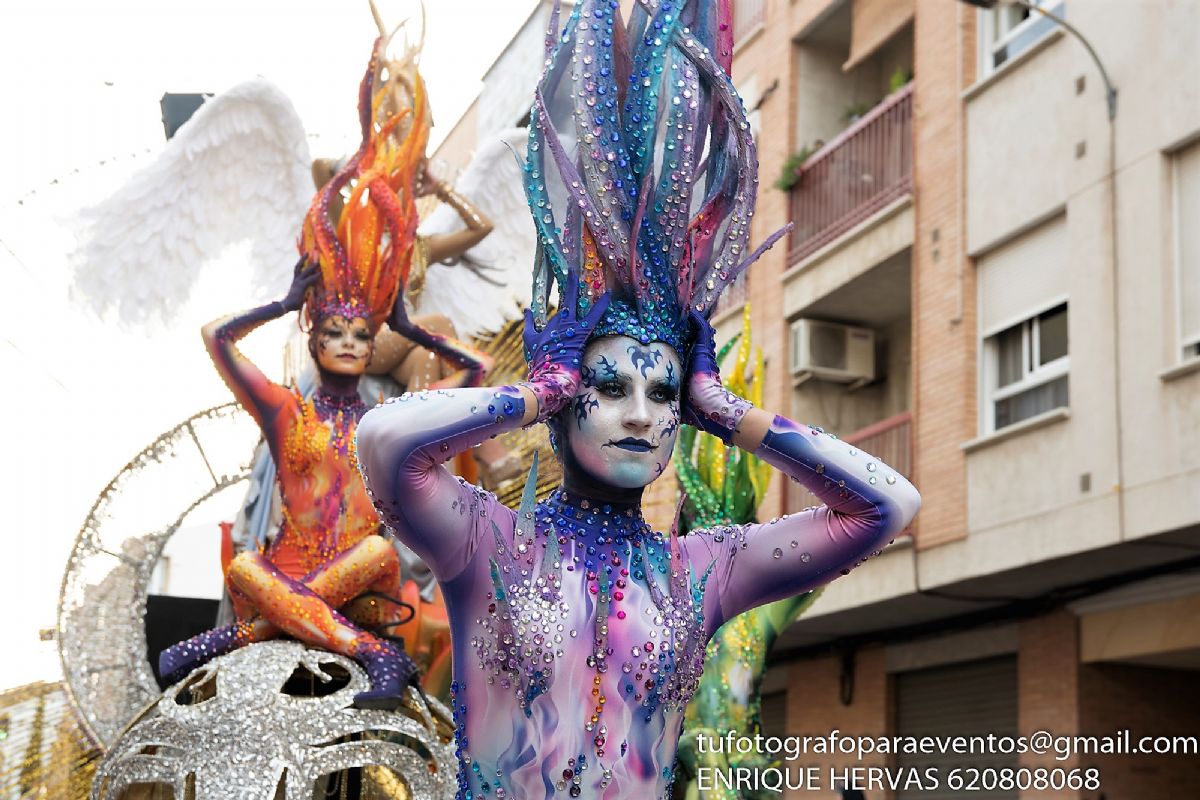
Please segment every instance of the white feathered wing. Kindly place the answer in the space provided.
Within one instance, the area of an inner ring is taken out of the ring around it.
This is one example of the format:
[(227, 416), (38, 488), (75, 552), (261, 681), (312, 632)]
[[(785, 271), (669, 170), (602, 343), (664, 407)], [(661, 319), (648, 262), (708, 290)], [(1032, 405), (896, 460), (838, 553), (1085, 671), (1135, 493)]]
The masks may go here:
[[(532, 266), (536, 248), (536, 236), (523, 189), (524, 176), (513, 152), (524, 158), (528, 133), (526, 128), (514, 128), (487, 137), (455, 185), (455, 190), (477, 206), (493, 223), (494, 231), (456, 263), (429, 265), (425, 286), (416, 303), (416, 311), (421, 314), (443, 314), (451, 320), (460, 336), (467, 337), (498, 331), (507, 322), (518, 317), (530, 303)], [(427, 236), (452, 232), (465, 226), (453, 208), (441, 203), (421, 224), (420, 233)]]
[(154, 160), (107, 200), (84, 212), (80, 243), (71, 256), (74, 278), (73, 295), (102, 312), (114, 307), (124, 323), (143, 323), (155, 317), (164, 321), (186, 300), (200, 269), (233, 243), (251, 241), (251, 280), (257, 287), (274, 291), (287, 286), (297, 256), (296, 243), (313, 190), (309, 152), (303, 126), (287, 95), (266, 80), (258, 79), (237, 85), (205, 103), (177, 133)]

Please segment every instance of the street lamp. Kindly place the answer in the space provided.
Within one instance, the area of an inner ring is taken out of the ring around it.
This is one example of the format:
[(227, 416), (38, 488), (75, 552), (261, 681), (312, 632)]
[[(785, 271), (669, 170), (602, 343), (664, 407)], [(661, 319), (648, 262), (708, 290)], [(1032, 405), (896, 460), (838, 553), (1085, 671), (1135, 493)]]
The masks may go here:
[(1061, 26), (1084, 46), (1099, 71), (1105, 87), (1109, 126), (1108, 159), (1106, 181), (1108, 185), (1108, 217), (1110, 257), (1112, 276), (1112, 289), (1110, 295), (1112, 319), (1111, 331), (1114, 367), (1112, 372), (1114, 385), (1114, 430), (1115, 434), (1117, 522), (1119, 540), (1124, 541), (1126, 537), (1124, 490), (1123, 421), (1121, 393), (1121, 378), (1119, 264), (1119, 240), (1116, 168), (1116, 149), (1115, 120), (1117, 105), (1117, 93), (1098, 55), (1086, 37), (1070, 23), (1030, 0), (959, 0), (965, 3), (990, 11), (998, 6), (1016, 6), (1040, 14)]
[(1105, 89), (1109, 120), (1115, 119), (1117, 107), (1117, 91), (1110, 80), (1107, 72), (1097, 53), (1086, 37), (1076, 28), (1061, 17), (1047, 10), (1040, 5), (1029, 0), (960, 0), (970, 5), (987, 10), (992, 10), (999, 6), (1017, 6), (1038, 13), (1056, 23), (1076, 38), (1085, 48), (1099, 70)]

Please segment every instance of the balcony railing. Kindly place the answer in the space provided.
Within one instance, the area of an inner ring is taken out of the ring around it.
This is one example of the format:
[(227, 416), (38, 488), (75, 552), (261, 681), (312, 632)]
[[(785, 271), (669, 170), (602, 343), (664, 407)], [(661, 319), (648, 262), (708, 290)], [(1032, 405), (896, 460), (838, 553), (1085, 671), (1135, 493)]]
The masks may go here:
[(734, 0), (733, 7), (733, 39), (735, 44), (741, 41), (756, 29), (763, 24), (765, 17), (765, 0)]
[(799, 169), (799, 179), (791, 193), (791, 219), (793, 223), (789, 260), (793, 264), (833, 241), (893, 201), (912, 191), (912, 82), (877, 105), (807, 160)]
[(906, 411), (878, 422), (844, 437), (844, 441), (855, 446), (865, 452), (872, 454), (906, 478), (910, 478), (912, 471), (912, 411)]
[[(845, 442), (874, 456), (906, 478), (912, 478), (912, 411), (906, 411), (870, 425), (843, 438)], [(789, 482), (788, 509), (794, 512), (806, 507), (820, 504), (817, 498), (796, 482)]]

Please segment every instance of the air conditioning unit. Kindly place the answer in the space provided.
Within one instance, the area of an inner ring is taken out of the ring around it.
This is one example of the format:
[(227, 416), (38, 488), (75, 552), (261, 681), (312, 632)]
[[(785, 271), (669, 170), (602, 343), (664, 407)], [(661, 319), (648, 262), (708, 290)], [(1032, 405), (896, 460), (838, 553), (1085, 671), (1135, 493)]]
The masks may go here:
[(818, 378), (831, 381), (864, 384), (875, 379), (875, 335), (871, 329), (801, 318), (791, 324), (791, 374), (799, 382), (809, 378)]

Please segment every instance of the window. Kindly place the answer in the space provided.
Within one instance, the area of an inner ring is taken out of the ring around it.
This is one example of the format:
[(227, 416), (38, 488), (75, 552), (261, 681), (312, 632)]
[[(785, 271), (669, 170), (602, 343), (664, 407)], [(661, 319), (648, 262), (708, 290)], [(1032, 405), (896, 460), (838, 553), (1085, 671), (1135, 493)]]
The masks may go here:
[(985, 339), (985, 355), (990, 367), (989, 401), (992, 420), (991, 430), (998, 430), (1047, 411), (1068, 405), (1068, 306), (1062, 303)]
[(976, 258), (980, 341), (979, 417), (981, 434), (987, 434), (1038, 414), (1068, 404), (1067, 374), (1069, 369), (1068, 307), (1071, 285), (1071, 262), (1067, 239), (1067, 216), (1060, 214), (1022, 232)]
[(763, 25), (765, 14), (765, 0), (733, 0), (733, 37), (735, 45), (740, 42)]
[[(1058, 25), (1041, 13), (1019, 5), (998, 5), (991, 9), (980, 11), (980, 51), (983, 62), (983, 74), (991, 73), (1050, 33)], [(1060, 17), (1065, 16), (1065, 3), (1061, 0), (1031, 0), (1032, 4), (1044, 8), (1050, 13)]]
[(1189, 361), (1200, 358), (1200, 227), (1195, 223), (1200, 217), (1200, 142), (1196, 142), (1176, 154), (1173, 159), (1175, 255), (1178, 304), (1178, 330), (1182, 361)]

